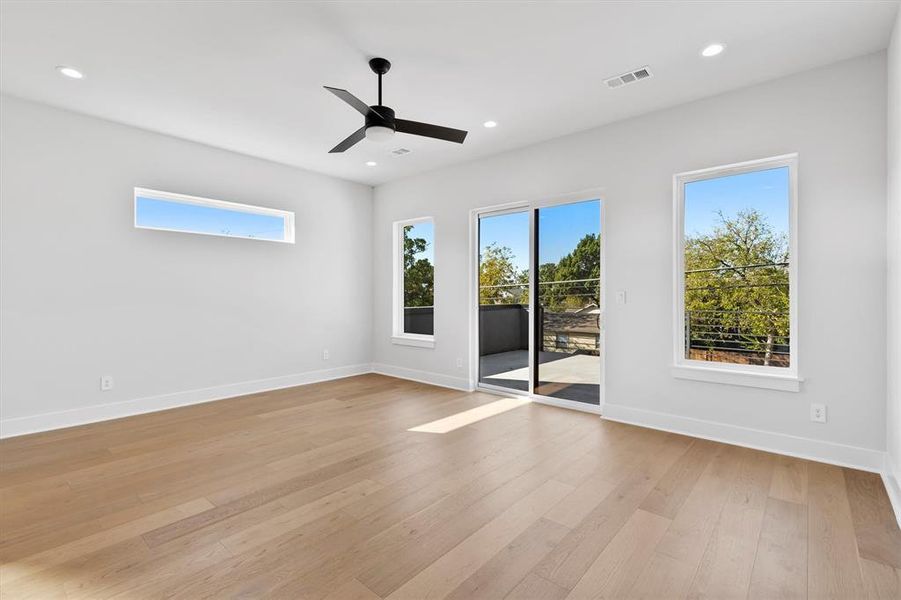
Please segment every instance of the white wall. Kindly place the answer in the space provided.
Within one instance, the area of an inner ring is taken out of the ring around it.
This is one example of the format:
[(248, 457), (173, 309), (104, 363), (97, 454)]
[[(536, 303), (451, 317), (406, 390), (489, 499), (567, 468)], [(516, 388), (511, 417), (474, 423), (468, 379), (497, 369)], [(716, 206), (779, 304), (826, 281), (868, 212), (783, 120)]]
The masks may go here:
[(892, 40), (888, 52), (888, 225), (888, 344), (887, 447), (889, 459), (889, 470), (893, 476), (893, 481), (888, 482), (893, 488), (897, 511), (901, 520), (901, 448), (901, 11), (899, 11), (895, 24)]
[[(455, 366), (458, 356), (468, 365), (469, 212), (471, 208), (597, 187), (607, 189), (607, 380), (605, 413), (650, 424), (872, 468), (881, 468), (885, 444), (886, 350), (885, 229), (886, 58), (881, 52), (489, 158), (376, 187), (374, 215), (374, 362), (383, 369), (465, 386), (470, 373)], [(679, 172), (793, 152), (799, 152), (800, 327), (802, 392), (790, 393), (673, 379), (672, 375), (672, 175)], [(391, 222), (425, 215), (435, 216), (436, 308), (434, 350), (391, 345)], [(823, 425), (808, 420), (811, 400), (828, 404), (829, 422)], [(615, 290), (628, 290), (629, 304), (620, 307), (610, 301)]]
[[(367, 187), (7, 97), (1, 97), (0, 176), (0, 431), (7, 434), (71, 424), (366, 370), (370, 362), (396, 373), (466, 387), (471, 374), (455, 366), (458, 357), (468, 364), (469, 212), (471, 208), (600, 186), (607, 190), (607, 291), (629, 290), (628, 305), (608, 304), (607, 412), (620, 417), (867, 467), (886, 446), (885, 419), (896, 465), (899, 453), (897, 369), (886, 368), (885, 351), (888, 336), (898, 366), (898, 188), (898, 31), (891, 55), (890, 211), (892, 296), (886, 295), (886, 57), (880, 53), (383, 186), (374, 193)], [(671, 176), (675, 172), (797, 151), (800, 155), (800, 278), (803, 392), (797, 394), (679, 380), (671, 378)], [(131, 193), (135, 185), (297, 211), (296, 246), (133, 229)], [(424, 215), (436, 217), (436, 349), (391, 345), (391, 222)], [(807, 419), (811, 400), (828, 404), (830, 423), (818, 426)], [(115, 390), (99, 392), (100, 374), (115, 376)], [(323, 348), (330, 349), (331, 361), (320, 360)]]
[[(367, 260), (371, 247), (371, 188), (296, 169), (3, 96), (0, 150), (0, 268), (2, 275), (0, 326), (0, 410), (4, 435), (99, 419), (369, 369), (371, 326), (371, 280)], [(138, 186), (296, 211), (297, 244), (293, 245), (134, 229), (132, 187)], [(100, 393), (99, 376), (113, 374), (116, 388)], [(330, 349), (330, 361), (321, 360), (323, 348)]]

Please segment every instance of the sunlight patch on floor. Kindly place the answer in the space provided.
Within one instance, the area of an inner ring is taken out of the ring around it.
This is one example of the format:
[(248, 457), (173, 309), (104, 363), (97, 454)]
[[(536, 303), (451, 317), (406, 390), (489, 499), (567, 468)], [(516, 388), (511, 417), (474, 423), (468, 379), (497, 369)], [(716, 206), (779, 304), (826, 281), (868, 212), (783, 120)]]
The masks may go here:
[(504, 412), (517, 408), (530, 402), (528, 398), (512, 398), (502, 398), (502, 399), (422, 425), (407, 430), (412, 432), (445, 433)]

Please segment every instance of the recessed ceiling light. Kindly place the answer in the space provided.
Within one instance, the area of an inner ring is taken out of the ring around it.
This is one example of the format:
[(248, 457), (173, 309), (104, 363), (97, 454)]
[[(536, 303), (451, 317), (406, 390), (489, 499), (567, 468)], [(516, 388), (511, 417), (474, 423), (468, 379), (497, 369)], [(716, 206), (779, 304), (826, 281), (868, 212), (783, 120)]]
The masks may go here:
[(61, 65), (56, 67), (56, 70), (61, 74), (69, 78), (76, 79), (83, 79), (84, 76), (82, 72), (72, 67)]
[(369, 167), (373, 167), (377, 166), (377, 162), (373, 161), (368, 161), (364, 164)]
[(494, 120), (490, 120), (485, 122), (484, 121), (483, 126), (486, 128), (493, 128), (497, 126), (497, 122), (493, 121)]
[(725, 48), (725, 45), (721, 43), (712, 43), (704, 47), (700, 54), (704, 57), (713, 57), (718, 55), (722, 53)]

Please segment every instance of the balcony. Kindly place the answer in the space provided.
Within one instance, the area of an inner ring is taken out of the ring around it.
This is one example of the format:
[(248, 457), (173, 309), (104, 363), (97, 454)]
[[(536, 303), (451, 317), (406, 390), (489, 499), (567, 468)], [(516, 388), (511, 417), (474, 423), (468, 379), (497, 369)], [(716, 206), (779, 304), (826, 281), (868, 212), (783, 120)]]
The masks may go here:
[[(565, 309), (558, 306), (554, 311), (539, 305), (536, 326), (538, 380), (534, 390), (537, 394), (596, 405), (599, 401), (600, 369), (600, 312), (596, 304), (588, 303), (584, 307)], [(526, 283), (480, 287), (479, 328), (479, 383), (524, 391), (529, 390), (529, 330), (530, 314)], [(544, 285), (567, 285), (566, 298), (579, 298), (579, 290), (587, 285), (596, 286), (597, 280), (550, 282)], [(545, 295), (545, 288), (541, 288), (540, 299)]]
[(434, 335), (434, 306), (426, 306), (424, 307), (404, 307), (404, 324), (403, 331), (409, 334), (430, 335)]

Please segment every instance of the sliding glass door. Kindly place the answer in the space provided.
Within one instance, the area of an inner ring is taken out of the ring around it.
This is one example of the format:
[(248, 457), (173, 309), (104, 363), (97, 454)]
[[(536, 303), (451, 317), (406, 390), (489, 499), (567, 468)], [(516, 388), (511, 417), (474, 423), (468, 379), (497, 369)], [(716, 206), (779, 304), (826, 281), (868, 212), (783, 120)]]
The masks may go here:
[(589, 198), (526, 204), (503, 210), (478, 213), (476, 218), (478, 255), (477, 310), (478, 383), (480, 387), (533, 394), (536, 399), (576, 407), (599, 407), (602, 392), (603, 304), (601, 289), (601, 200)]
[(483, 214), (478, 217), (478, 237), (479, 253), (478, 276), (479, 363), (478, 380), (481, 385), (529, 392), (529, 213), (527, 209), (518, 210)]
[(535, 209), (535, 262), (533, 266), (536, 294), (534, 321), (534, 393), (542, 396), (597, 405), (600, 398), (601, 350), (600, 225), (600, 203), (598, 199), (568, 204), (561, 204)]

